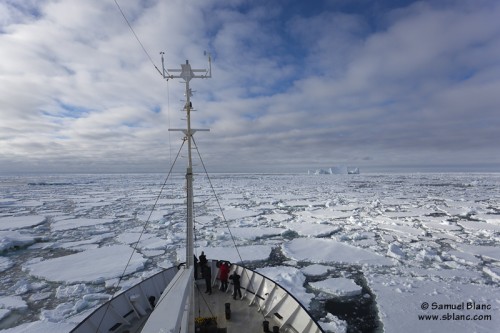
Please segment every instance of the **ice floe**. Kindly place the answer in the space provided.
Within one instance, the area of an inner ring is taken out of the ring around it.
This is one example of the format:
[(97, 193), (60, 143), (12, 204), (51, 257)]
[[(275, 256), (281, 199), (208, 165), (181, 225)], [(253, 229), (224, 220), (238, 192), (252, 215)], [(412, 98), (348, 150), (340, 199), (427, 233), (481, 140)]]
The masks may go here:
[(30, 245), (36, 242), (35, 237), (26, 234), (22, 234), (18, 231), (0, 231), (0, 252), (5, 251), (11, 248), (18, 247), (22, 247)]
[(265, 228), (259, 227), (241, 227), (232, 229), (234, 228), (229, 229), (225, 228), (217, 228), (215, 231), (219, 236), (227, 239), (231, 236), (241, 239), (250, 240), (254, 240), (260, 238), (265, 238), (269, 237), (278, 236), (287, 230), (282, 228), (266, 227)]
[(338, 278), (331, 278), (317, 282), (313, 282), (309, 283), (312, 288), (328, 293), (337, 297), (352, 296), (360, 295), (362, 291), (362, 287), (358, 285), (351, 279), (340, 277)]
[(0, 331), (3, 333), (35, 333), (33, 332), (40, 333), (66, 333), (73, 329), (75, 325), (70, 323), (56, 323), (48, 321), (37, 321), (35, 322), (22, 324), (14, 328), (10, 328)]
[(302, 268), (301, 270), (304, 275), (316, 277), (326, 275), (329, 271), (333, 270), (333, 267), (323, 265), (319, 264), (314, 264)]
[(457, 244), (457, 249), (466, 253), (470, 253), (470, 254), (497, 261), (497, 262), (500, 261), (500, 247), (498, 246), (485, 246), (477, 245), (459, 244), (458, 246)]
[[(491, 332), (496, 331), (500, 324), (498, 296), (498, 287), (480, 284), (465, 284), (448, 280), (444, 283), (437, 279), (416, 279), (409, 276), (383, 275), (373, 274), (368, 277), (368, 284), (373, 292), (377, 297), (377, 307), (385, 332)], [(467, 303), (484, 305), (484, 310), (467, 309)], [(490, 316), (485, 320), (475, 316), (486, 316)]]
[(46, 220), (45, 216), (33, 215), (28, 215), (26, 216), (12, 216), (0, 217), (0, 230), (15, 230), (27, 228), (36, 226), (44, 223)]
[(398, 244), (394, 243), (390, 243), (388, 248), (387, 255), (396, 259), (397, 259), (401, 260), (405, 258), (405, 255)]
[(283, 250), (286, 255), (295, 260), (319, 263), (344, 263), (365, 265), (363, 264), (386, 266), (394, 265), (390, 259), (367, 250), (355, 247), (351, 245), (331, 240), (325, 239), (297, 238), (283, 245)]
[(26, 302), (19, 296), (8, 296), (4, 297), (0, 297), (0, 309), (17, 310), (26, 310), (28, 307)]
[[(128, 260), (132, 253), (132, 248), (124, 245), (117, 245), (93, 249), (52, 259), (43, 260), (35, 263), (28, 264), (24, 267), (31, 275), (48, 280), (68, 283), (89, 282), (102, 281), (120, 276), (123, 272)], [(143, 269), (146, 260), (139, 253), (134, 253), (124, 274), (129, 274), (137, 271)], [(60, 267), (64, 267), (63, 271)]]
[(74, 218), (70, 219), (60, 220), (51, 224), (51, 229), (54, 231), (61, 231), (73, 229), (78, 228), (93, 226), (101, 224), (105, 224), (113, 222), (113, 219), (104, 219), (82, 218)]
[(296, 232), (300, 235), (304, 236), (319, 237), (327, 237), (337, 232), (342, 229), (337, 226), (327, 224), (311, 223), (305, 223), (290, 223), (286, 224), (287, 228)]
[(268, 267), (257, 269), (257, 273), (258, 272), (271, 279), (288, 291), (306, 307), (309, 307), (310, 302), (315, 294), (307, 293), (304, 287), (305, 277), (303, 273), (298, 269), (293, 267), (283, 266), (278, 267)]
[(15, 264), (8, 258), (0, 256), (0, 272), (2, 272), (12, 267)]
[(323, 330), (327, 331), (325, 332), (345, 333), (347, 332), (348, 326), (346, 322), (342, 320), (341, 320), (329, 313), (328, 313), (325, 318), (320, 318), (319, 323)]

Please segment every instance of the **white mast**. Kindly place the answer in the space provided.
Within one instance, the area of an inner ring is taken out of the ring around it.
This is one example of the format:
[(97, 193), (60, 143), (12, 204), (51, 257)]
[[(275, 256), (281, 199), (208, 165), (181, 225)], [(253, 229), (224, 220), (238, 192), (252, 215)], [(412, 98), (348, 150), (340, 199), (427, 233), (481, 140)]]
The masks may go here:
[[(186, 267), (188, 268), (194, 265), (194, 235), (193, 202), (193, 184), (192, 161), (192, 137), (196, 131), (209, 131), (205, 129), (191, 129), (191, 115), (192, 105), (191, 100), (192, 92), (189, 86), (190, 80), (194, 78), (211, 78), (211, 58), (209, 54), (208, 57), (209, 69), (192, 69), (187, 59), (185, 64), (181, 64), (181, 69), (167, 69), (166, 72), (163, 66), (163, 76), (167, 79), (180, 78), (184, 80), (185, 84), (186, 103), (184, 109), (187, 115), (187, 129), (168, 129), (171, 131), (182, 131), (185, 135), (185, 139), (188, 143), (188, 164), (186, 174), (187, 196), (187, 233), (186, 256)], [(181, 73), (176, 76), (170, 73)], [(162, 52), (162, 65), (164, 62)], [(205, 73), (203, 74), (194, 74), (196, 73)]]

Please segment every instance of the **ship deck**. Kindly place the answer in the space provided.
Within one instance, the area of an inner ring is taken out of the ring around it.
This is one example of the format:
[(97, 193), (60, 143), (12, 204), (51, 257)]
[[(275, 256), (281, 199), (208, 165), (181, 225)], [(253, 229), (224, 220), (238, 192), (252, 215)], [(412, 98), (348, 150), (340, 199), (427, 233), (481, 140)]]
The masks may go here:
[[(196, 287), (194, 292), (195, 296), (194, 318), (205, 317), (217, 317), (217, 327), (220, 329), (216, 332), (240, 333), (247, 332), (264, 332), (263, 327), (263, 321), (269, 321), (269, 330), (272, 331), (273, 326), (278, 325), (272, 318), (264, 318), (264, 316), (258, 309), (257, 305), (249, 305), (249, 300), (245, 298), (233, 300), (232, 293), (233, 288), (231, 284), (226, 292), (220, 290), (218, 285), (213, 286), (211, 295), (206, 293), (205, 280), (196, 280)], [(230, 303), (231, 314), (229, 320), (225, 320), (225, 303)], [(193, 332), (196, 330), (189, 330)]]

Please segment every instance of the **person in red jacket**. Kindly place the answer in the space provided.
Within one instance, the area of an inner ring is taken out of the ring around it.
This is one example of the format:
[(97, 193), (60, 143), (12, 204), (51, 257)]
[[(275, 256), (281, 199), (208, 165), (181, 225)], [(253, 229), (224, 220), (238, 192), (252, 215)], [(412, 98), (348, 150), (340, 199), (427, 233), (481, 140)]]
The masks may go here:
[(224, 262), (220, 265), (219, 270), (219, 278), (221, 282), (221, 285), (220, 290), (222, 291), (226, 291), (228, 286), (229, 265), (227, 262)]

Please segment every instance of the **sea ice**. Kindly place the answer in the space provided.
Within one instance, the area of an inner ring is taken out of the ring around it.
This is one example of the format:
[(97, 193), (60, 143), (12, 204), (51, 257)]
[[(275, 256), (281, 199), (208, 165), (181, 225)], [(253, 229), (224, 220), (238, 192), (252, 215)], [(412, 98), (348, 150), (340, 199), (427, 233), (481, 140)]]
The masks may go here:
[[(44, 260), (35, 263), (27, 264), (25, 268), (32, 275), (52, 281), (71, 283), (88, 282), (96, 282), (117, 277), (121, 275), (128, 260), (133, 251), (131, 247), (123, 245), (115, 245), (85, 251), (57, 258)], [(134, 253), (125, 274), (129, 274), (137, 271), (143, 269), (146, 260), (139, 253)], [(64, 270), (59, 269), (64, 266)]]
[(481, 230), (491, 232), (500, 232), (500, 225), (491, 223), (476, 221), (459, 221), (456, 223), (466, 229), (477, 230)]
[(362, 291), (362, 287), (361, 287), (354, 282), (354, 280), (341, 277), (339, 278), (331, 278), (324, 280), (316, 282), (310, 282), (309, 285), (313, 288), (333, 295), (338, 297), (353, 296), (360, 295)]
[(286, 227), (296, 232), (302, 236), (321, 237), (325, 237), (329, 236), (334, 233), (342, 229), (340, 227), (327, 224), (294, 222), (292, 223), (286, 223)]
[(462, 244), (458, 244), (457, 247), (458, 250), (485, 258), (497, 261), (497, 262), (500, 261), (500, 247), (498, 246), (486, 246), (474, 245)]
[(484, 266), (483, 271), (491, 277), (493, 281), (495, 281), (500, 282), (500, 267), (485, 267)]
[[(285, 264), (299, 267), (306, 263), (326, 263), (346, 277), (343, 270), (356, 271), (364, 277), (375, 298), (379, 317), (386, 332), (493, 332), (499, 327), (498, 290), (500, 259), (499, 241), (500, 179), (496, 174), (481, 175), (475, 174), (446, 175), (442, 174), (420, 174), (416, 175), (358, 175), (355, 179), (334, 177), (323, 178), (297, 175), (220, 175), (215, 185), (222, 192), (221, 201), (233, 230), (252, 228), (241, 231), (239, 242), (246, 245), (239, 248), (244, 261), (259, 261), (258, 265), (273, 265), (269, 262), (272, 246), (282, 246)], [(67, 185), (38, 186), (35, 191), (26, 191), (25, 186), (9, 185), (12, 178), (0, 177), (1, 185), (8, 190), (0, 194), (1, 217), (0, 222), (0, 241), (9, 258), (0, 255), (0, 284), (2, 295), (21, 295), (32, 311), (28, 315), (71, 322), (71, 326), (40, 321), (21, 325), (4, 332), (67, 332), (88, 314), (87, 307), (103, 302), (117, 278), (107, 279), (101, 292), (101, 273), (109, 266), (114, 267), (112, 276), (120, 276), (125, 264), (114, 265), (114, 254), (101, 262), (87, 251), (75, 265), (71, 262), (76, 254), (66, 255), (71, 251), (118, 243), (133, 244), (137, 241), (134, 234), (141, 231), (137, 222), (146, 218), (156, 197), (155, 191), (161, 177), (146, 175), (125, 176), (121, 175), (71, 175)], [(159, 266), (171, 267), (177, 253), (180, 258), (185, 256), (184, 250), (178, 250), (184, 243), (184, 214), (181, 210), (184, 200), (180, 189), (185, 178), (179, 177), (179, 190), (160, 199), (161, 210), (153, 213), (151, 228), (142, 240), (145, 247), (166, 244), (166, 249), (149, 250), (139, 247), (141, 254), (148, 256), (148, 270), (129, 275), (121, 283), (122, 290), (157, 271)], [(201, 214), (197, 214), (197, 255), (204, 249), (208, 258), (227, 259), (235, 263), (240, 260), (226, 233), (219, 233), (220, 214), (215, 204), (204, 200), (208, 190), (201, 189), (203, 204), (197, 206)], [(458, 303), (471, 301), (492, 306), (490, 310), (473, 312), (457, 311), (458, 315), (468, 314), (493, 315), (490, 321), (440, 321), (419, 320), (418, 314), (435, 314), (421, 309), (422, 302)], [(66, 289), (67, 297), (56, 298), (57, 287), (70, 288), (89, 270), (93, 276), (87, 278), (88, 298)], [(45, 273), (44, 264), (64, 278), (58, 283), (40, 281), (35, 273), (39, 269)], [(310, 276), (315, 281), (327, 275), (328, 268), (310, 266), (300, 269), (301, 274)], [(276, 234), (262, 246), (260, 237), (266, 228), (279, 228), (296, 231)], [(2, 308), (0, 312), (4, 323), (17, 316), (19, 310)], [(303, 279), (286, 277), (284, 283), (297, 284), (299, 296), (303, 286)], [(132, 248), (121, 244), (120, 257), (127, 261)], [(318, 237), (328, 237), (329, 227), (339, 227), (332, 239)], [(338, 321), (340, 325), (334, 332), (347, 331), (347, 322)], [(327, 316), (320, 325), (334, 325), (337, 321)], [(397, 261), (390, 256), (399, 253), (393, 244), (405, 253)], [(40, 299), (49, 309), (37, 310)], [(13, 264), (25, 271), (7, 270)], [(73, 275), (66, 279), (66, 265)], [(21, 178), (22, 185), (33, 181)], [(41, 183), (39, 177), (34, 177), (33, 183)], [(35, 267), (34, 273), (22, 274)], [(303, 237), (289, 241), (298, 234)], [(72, 220), (80, 218), (81, 225)], [(18, 252), (16, 246), (26, 247)], [(139, 255), (141, 263), (147, 261)], [(52, 256), (56, 259), (43, 259)]]
[(235, 220), (239, 220), (255, 216), (259, 214), (257, 211), (253, 211), (250, 209), (232, 208), (228, 208), (223, 210), (223, 213), (218, 212), (221, 216), (223, 214), (227, 221)]
[(99, 244), (99, 243), (108, 238), (110, 238), (114, 237), (114, 233), (105, 233), (103, 234), (97, 235), (88, 239), (84, 240), (80, 240), (72, 242), (57, 243), (52, 246), (52, 248), (63, 248), (67, 249), (78, 250), (80, 251), (92, 248), (97, 248)]
[(36, 242), (35, 237), (23, 234), (17, 231), (0, 231), (0, 252), (16, 247), (22, 247), (30, 245)]
[(452, 250), (452, 251), (447, 252), (454, 261), (461, 264), (473, 266), (480, 264), (482, 260), (478, 258), (473, 254), (466, 252)]
[[(454, 282), (447, 279), (445, 283), (439, 280), (417, 279), (411, 276), (411, 271), (405, 276), (371, 274), (367, 276), (368, 285), (376, 297), (379, 316), (383, 324), (385, 332), (405, 332), (409, 333), (430, 332), (495, 332), (500, 326), (498, 295), (498, 287), (490, 285)], [(480, 311), (466, 308), (467, 302), (484, 305), (488, 308)], [(491, 315), (490, 320), (468, 320), (464, 319), (467, 314), (471, 318), (475, 315)], [(464, 309), (450, 309), (451, 306), (458, 306), (464, 304)], [(436, 319), (432, 319), (431, 315), (437, 315)], [(450, 319), (454, 317), (463, 319)], [(442, 305), (441, 310), (438, 305)], [(448, 305), (448, 309), (443, 308)]]
[(139, 236), (141, 241), (144, 240), (151, 238), (155, 236), (154, 234), (144, 233), (141, 236), (141, 232), (125, 232), (120, 234), (115, 238), (121, 243), (125, 244), (129, 244), (137, 243), (139, 240)]
[[(7, 269), (11, 268), (14, 264), (10, 259), (2, 256), (0, 256), (0, 272), (6, 271)], [(0, 236), (1, 238), (1, 234)]]
[(335, 263), (364, 264), (380, 266), (390, 266), (394, 263), (387, 258), (367, 250), (358, 248), (347, 244), (327, 239), (298, 238), (283, 244), (283, 250), (285, 255), (295, 260), (319, 263)]
[(405, 254), (404, 253), (399, 246), (395, 243), (390, 243), (389, 246), (387, 253), (387, 255), (396, 259), (400, 260), (405, 258)]
[(27, 303), (19, 296), (7, 296), (3, 297), (0, 297), (0, 309), (17, 310), (26, 310), (28, 307)]
[(1, 321), (9, 315), (10, 315), (11, 311), (7, 309), (0, 309), (0, 321)]
[(113, 222), (113, 219), (103, 219), (83, 218), (75, 218), (71, 219), (68, 219), (56, 221), (51, 224), (51, 229), (54, 231), (63, 231), (77, 228), (86, 227), (109, 223)]
[(13, 328), (6, 329), (1, 331), (3, 333), (36, 333), (66, 333), (70, 331), (74, 328), (75, 324), (63, 323), (56, 323), (44, 320), (39, 321), (28, 323), (23, 324)]
[[(231, 235), (237, 238), (247, 240), (254, 240), (260, 238), (265, 238), (269, 237), (278, 236), (287, 230), (282, 228), (264, 227), (266, 228), (258, 227), (242, 227), (238, 228), (231, 229)], [(218, 228), (214, 231), (221, 236), (227, 234), (229, 238), (229, 232), (227, 228)]]
[(25, 216), (14, 216), (0, 217), (0, 230), (14, 230), (32, 227), (39, 225), (45, 222), (46, 220), (45, 216), (31, 215)]
[(271, 279), (288, 291), (297, 299), (307, 308), (309, 308), (310, 303), (313, 298), (315, 294), (307, 293), (304, 287), (305, 277), (302, 272), (298, 269), (293, 267), (285, 266), (280, 266), (278, 267), (268, 267), (257, 269), (257, 272)]
[(314, 264), (302, 268), (301, 270), (304, 275), (309, 276), (316, 277), (323, 276), (329, 273), (329, 271), (333, 270), (334, 268), (332, 267), (319, 264)]
[(425, 231), (419, 228), (416, 228), (410, 225), (400, 224), (393, 224), (389, 225), (379, 224), (377, 228), (389, 231), (394, 232), (396, 236), (404, 241), (415, 240), (419, 239), (417, 238), (425, 235)]
[(140, 239), (142, 240), (138, 243), (137, 247), (142, 250), (163, 250), (168, 246), (168, 242), (164, 239), (155, 236), (144, 239)]
[(320, 319), (319, 322), (320, 326), (322, 327), (325, 332), (342, 333), (346, 333), (348, 328), (347, 322), (336, 317), (330, 313), (328, 313), (325, 318)]
[(63, 298), (80, 297), (84, 295), (92, 294), (97, 292), (101, 290), (94, 287), (85, 285), (86, 284), (73, 284), (75, 285), (65, 286), (59, 286), (56, 291), (56, 297), (59, 298)]

